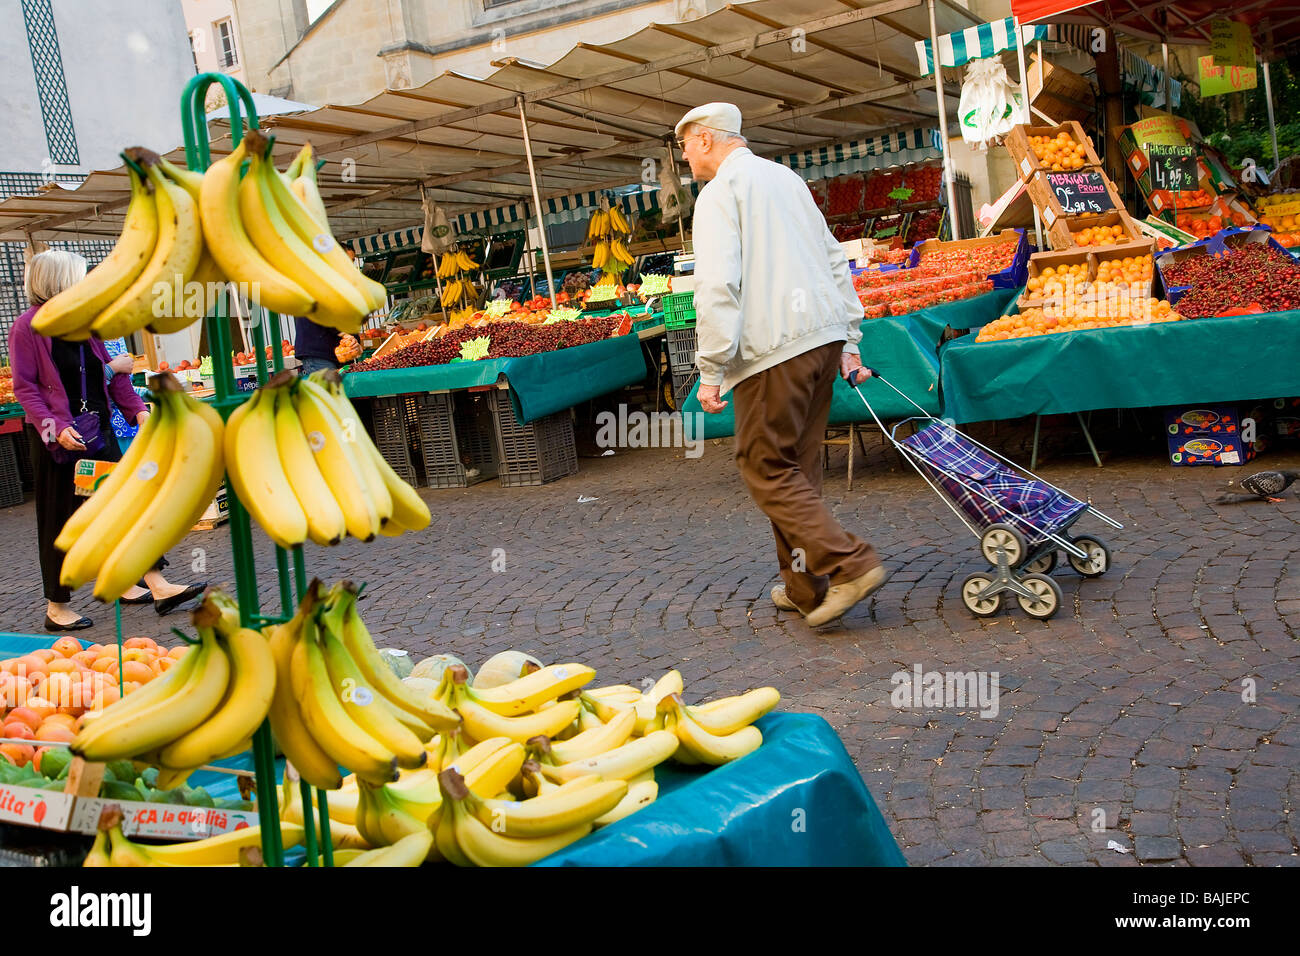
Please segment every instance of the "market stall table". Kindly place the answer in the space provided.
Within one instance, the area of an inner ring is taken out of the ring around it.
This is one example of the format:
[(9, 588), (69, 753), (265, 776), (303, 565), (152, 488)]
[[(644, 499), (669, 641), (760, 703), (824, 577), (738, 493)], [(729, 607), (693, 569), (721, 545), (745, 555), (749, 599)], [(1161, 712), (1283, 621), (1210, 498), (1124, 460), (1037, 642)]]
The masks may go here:
[[(1018, 290), (1000, 289), (971, 299), (927, 308), (915, 313), (864, 320), (860, 348), (864, 364), (879, 370), (929, 414), (939, 414), (940, 368), (936, 350), (945, 327), (975, 328), (999, 316), (1016, 296)], [(730, 404), (717, 415), (705, 415), (698, 403), (698, 383), (683, 405), (688, 435), (692, 438), (719, 438), (734, 435), (734, 407)], [(841, 378), (834, 386), (829, 425), (861, 424), (874, 421), (861, 399)], [(900, 420), (917, 414), (916, 408), (879, 382), (868, 381), (860, 388), (882, 420)], [(702, 435), (695, 434), (696, 422), (703, 422)], [(701, 419), (688, 413), (700, 413)]]
[(528, 356), (379, 371), (349, 373), (343, 377), (346, 393), (352, 399), (455, 390), (493, 385), (505, 378), (518, 421), (523, 425), (646, 378), (646, 368), (639, 337), (630, 334), (583, 345)]
[(1011, 340), (977, 343), (973, 335), (953, 340), (940, 349), (944, 416), (961, 423), (1114, 408), (1133, 408), (1289, 396), (1300, 392), (1300, 311), (1204, 318), (1151, 325), (1072, 331)]

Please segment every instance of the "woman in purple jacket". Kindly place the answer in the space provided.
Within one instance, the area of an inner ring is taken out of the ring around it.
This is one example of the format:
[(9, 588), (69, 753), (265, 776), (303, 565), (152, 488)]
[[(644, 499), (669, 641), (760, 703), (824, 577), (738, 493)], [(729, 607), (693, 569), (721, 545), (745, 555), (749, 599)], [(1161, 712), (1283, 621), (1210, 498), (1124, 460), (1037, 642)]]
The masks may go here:
[[(60, 250), (35, 254), (25, 272), (25, 291), (31, 307), (17, 318), (9, 334), (9, 349), (15, 396), (24, 409), (33, 466), (39, 555), (47, 607), (45, 626), (47, 631), (72, 631), (91, 627), (93, 622), (70, 608), (71, 591), (59, 583), (63, 554), (53, 544), (66, 521), (85, 499), (74, 495), (75, 461), (81, 457), (114, 462), (122, 458), (111, 424), (111, 401), (128, 421), (141, 426), (150, 414), (131, 385), (130, 375), (115, 375), (107, 382), (105, 368), (111, 360), (105, 345), (96, 337), (80, 343), (35, 334), (31, 322), (41, 304), (86, 275), (86, 261), (81, 256)], [(143, 585), (128, 591), (121, 601), (131, 604), (154, 603), (159, 615), (200, 594), (206, 585), (181, 586), (167, 582), (160, 572), (167, 560), (161, 557), (157, 566), (145, 575)], [(79, 433), (73, 420), (86, 412), (97, 412), (103, 448), (94, 454), (86, 453), (86, 443), (94, 437)]]

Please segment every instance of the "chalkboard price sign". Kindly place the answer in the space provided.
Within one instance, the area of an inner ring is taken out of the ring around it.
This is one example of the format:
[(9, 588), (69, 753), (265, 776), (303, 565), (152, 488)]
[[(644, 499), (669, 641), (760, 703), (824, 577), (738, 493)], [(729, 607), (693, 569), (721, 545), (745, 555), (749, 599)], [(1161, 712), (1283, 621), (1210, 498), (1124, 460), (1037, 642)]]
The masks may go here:
[(1155, 189), (1177, 191), (1197, 188), (1198, 182), (1196, 152), (1193, 146), (1179, 146), (1155, 144), (1148, 144), (1148, 157), (1151, 169), (1152, 182)]
[(1063, 173), (1046, 173), (1048, 184), (1066, 216), (1099, 214), (1112, 211), (1114, 207), (1105, 177), (1097, 171)]

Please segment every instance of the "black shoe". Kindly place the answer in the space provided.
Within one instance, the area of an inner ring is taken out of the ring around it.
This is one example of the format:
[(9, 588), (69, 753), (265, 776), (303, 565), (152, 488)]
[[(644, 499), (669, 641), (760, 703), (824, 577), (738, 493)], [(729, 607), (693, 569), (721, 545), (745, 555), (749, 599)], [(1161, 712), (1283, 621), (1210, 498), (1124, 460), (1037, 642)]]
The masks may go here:
[(93, 626), (93, 620), (83, 616), (76, 621), (70, 624), (64, 625), (59, 624), (52, 620), (47, 613), (45, 620), (44, 626), (47, 631), (56, 632), (76, 631), (86, 629)]
[(158, 615), (166, 615), (182, 604), (202, 594), (207, 588), (207, 583), (203, 582), (188, 587), (183, 591), (171, 597), (154, 601), (155, 609)]
[(120, 602), (124, 605), (145, 605), (153, 603), (154, 599), (151, 593), (147, 593), (136, 598), (120, 598)]

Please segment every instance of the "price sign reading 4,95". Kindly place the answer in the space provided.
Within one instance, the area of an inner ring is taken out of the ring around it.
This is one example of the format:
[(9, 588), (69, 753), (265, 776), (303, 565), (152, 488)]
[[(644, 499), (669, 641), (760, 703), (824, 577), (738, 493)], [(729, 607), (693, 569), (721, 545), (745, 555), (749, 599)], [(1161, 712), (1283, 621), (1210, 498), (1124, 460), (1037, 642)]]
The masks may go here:
[(1155, 189), (1177, 191), (1197, 188), (1198, 182), (1196, 152), (1193, 146), (1176, 146), (1156, 144), (1148, 144), (1148, 157), (1150, 165), (1153, 185)]
[(1104, 176), (1096, 171), (1063, 173), (1046, 173), (1048, 184), (1066, 216), (1101, 214), (1115, 209)]

